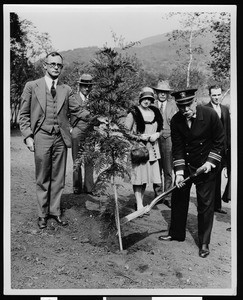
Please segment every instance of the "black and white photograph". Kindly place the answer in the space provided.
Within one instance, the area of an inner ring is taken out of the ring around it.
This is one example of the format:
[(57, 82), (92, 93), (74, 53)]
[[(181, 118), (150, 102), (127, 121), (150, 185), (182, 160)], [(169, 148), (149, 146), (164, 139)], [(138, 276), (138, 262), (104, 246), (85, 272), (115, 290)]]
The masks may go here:
[(3, 111), (4, 133), (4, 196), (3, 207), (4, 236), (3, 295), (39, 295), (43, 297), (74, 296), (92, 296), (109, 300), (130, 298), (146, 300), (165, 295), (212, 296), (216, 295), (233, 296), (237, 294), (237, 61), (236, 53), (237, 5), (133, 5), (121, 4), (117, 5), (5, 4), (3, 8), (4, 24), (4, 88)]

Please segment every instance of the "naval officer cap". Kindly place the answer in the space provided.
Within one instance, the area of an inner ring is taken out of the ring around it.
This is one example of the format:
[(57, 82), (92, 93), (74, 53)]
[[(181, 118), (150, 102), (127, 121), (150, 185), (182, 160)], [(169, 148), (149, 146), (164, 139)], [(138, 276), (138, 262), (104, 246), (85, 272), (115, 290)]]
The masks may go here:
[(195, 91), (196, 93), (197, 89), (184, 89), (186, 90), (182, 90), (175, 92), (171, 93), (171, 95), (175, 97), (176, 104), (179, 105), (188, 105), (192, 103), (195, 96)]

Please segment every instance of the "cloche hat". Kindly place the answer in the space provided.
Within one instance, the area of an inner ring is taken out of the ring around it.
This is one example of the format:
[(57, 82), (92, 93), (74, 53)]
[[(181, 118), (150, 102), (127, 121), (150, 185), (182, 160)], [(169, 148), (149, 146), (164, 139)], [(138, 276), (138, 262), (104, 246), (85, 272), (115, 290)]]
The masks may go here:
[(139, 102), (140, 104), (142, 100), (146, 98), (149, 98), (153, 103), (155, 99), (155, 98), (153, 89), (149, 87), (146, 87), (142, 88), (142, 89), (139, 95)]

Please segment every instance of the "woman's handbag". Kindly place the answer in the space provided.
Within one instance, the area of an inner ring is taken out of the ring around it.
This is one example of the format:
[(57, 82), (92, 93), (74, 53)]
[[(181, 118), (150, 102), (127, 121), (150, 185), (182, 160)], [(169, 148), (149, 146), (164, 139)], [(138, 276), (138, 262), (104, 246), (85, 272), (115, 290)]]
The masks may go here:
[(142, 163), (146, 163), (149, 159), (149, 152), (146, 146), (141, 142), (136, 142), (136, 144), (132, 147), (131, 152), (131, 160), (133, 164), (137, 164), (138, 165)]

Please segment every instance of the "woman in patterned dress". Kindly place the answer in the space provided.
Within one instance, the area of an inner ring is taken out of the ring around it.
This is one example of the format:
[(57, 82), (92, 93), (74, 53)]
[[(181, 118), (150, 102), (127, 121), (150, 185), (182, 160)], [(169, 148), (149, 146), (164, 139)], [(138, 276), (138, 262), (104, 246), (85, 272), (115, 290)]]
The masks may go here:
[(143, 207), (143, 199), (146, 187), (147, 184), (152, 183), (156, 194), (161, 185), (161, 177), (159, 165), (160, 153), (158, 143), (158, 139), (162, 133), (163, 121), (162, 117), (158, 108), (151, 105), (155, 101), (153, 89), (146, 87), (140, 92), (139, 99), (139, 106), (133, 106), (127, 116), (125, 124), (132, 134), (136, 134), (140, 140), (144, 143), (149, 151), (149, 159), (146, 163), (136, 164), (132, 164), (131, 181), (137, 204), (137, 211)]

